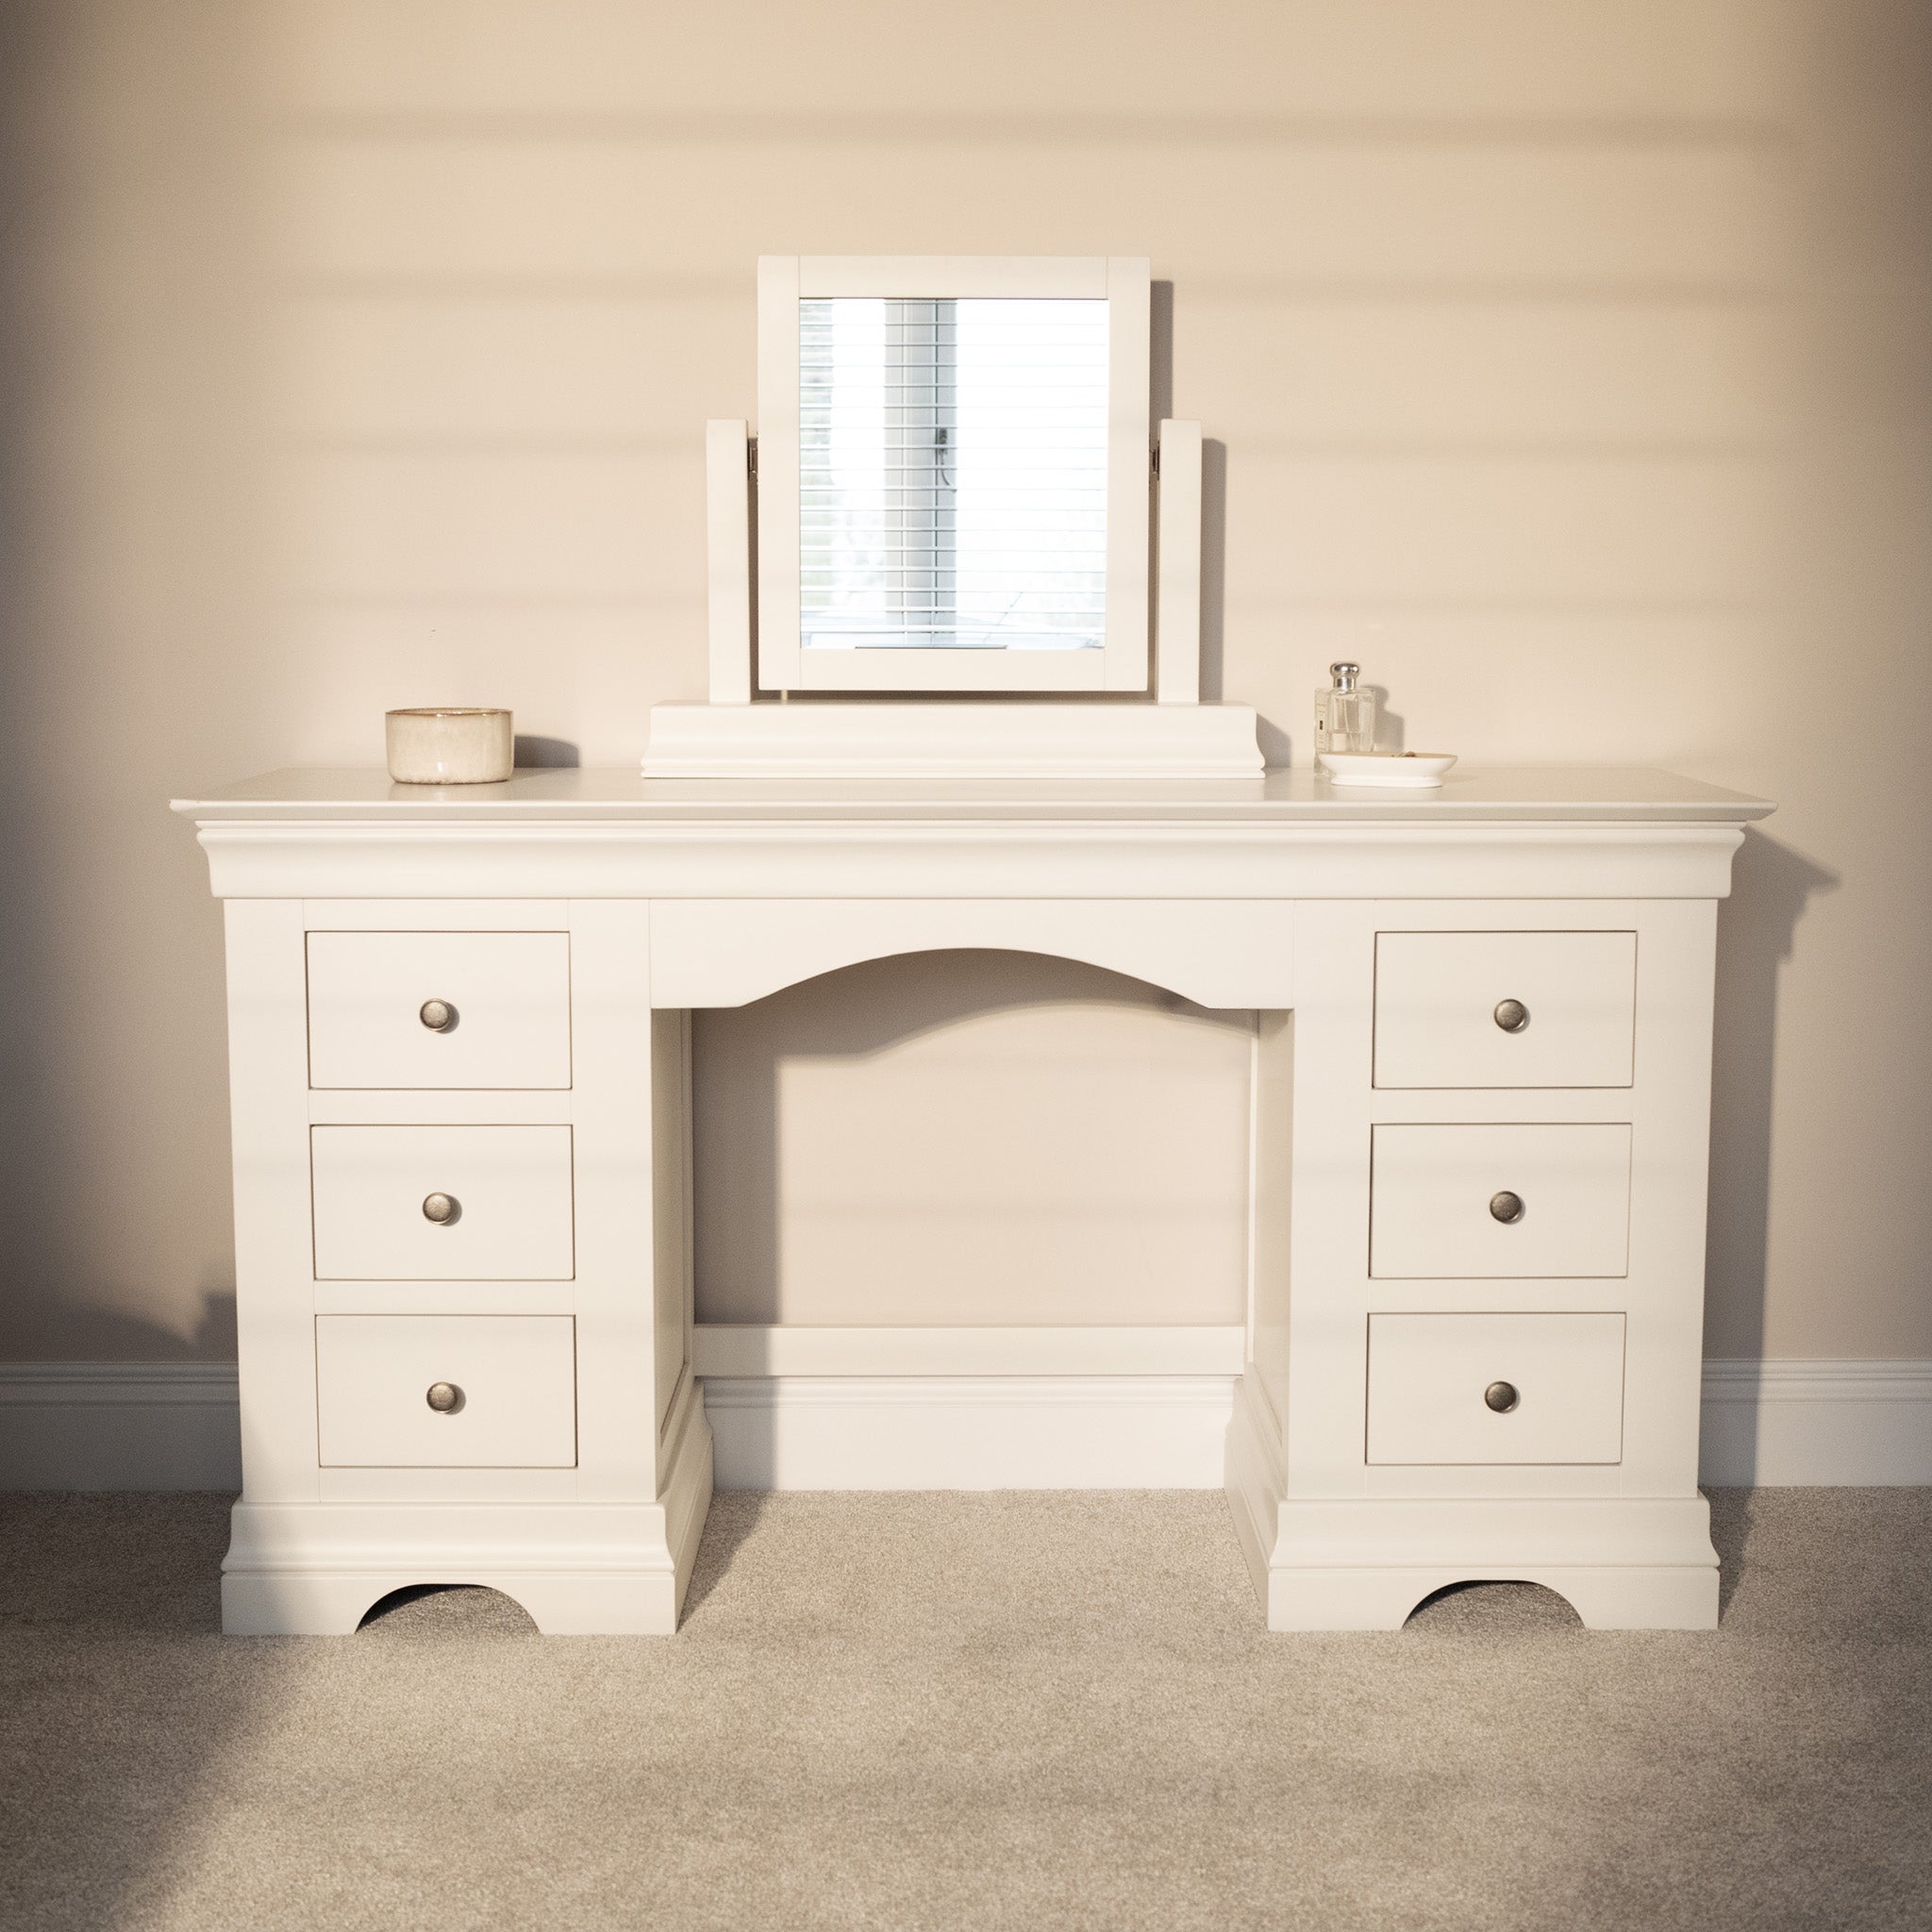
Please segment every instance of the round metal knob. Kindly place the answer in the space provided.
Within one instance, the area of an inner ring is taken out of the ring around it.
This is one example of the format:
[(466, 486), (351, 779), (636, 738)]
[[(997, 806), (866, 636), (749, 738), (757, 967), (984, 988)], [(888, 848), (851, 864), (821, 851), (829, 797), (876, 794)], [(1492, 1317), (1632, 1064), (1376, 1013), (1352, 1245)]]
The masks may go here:
[(421, 1208), (425, 1218), (434, 1224), (447, 1225), (457, 1222), (460, 1213), (460, 1205), (454, 1196), (443, 1192), (432, 1192), (425, 1198)]
[(432, 1031), (446, 1032), (455, 1025), (458, 1016), (457, 1009), (448, 1002), (439, 999), (431, 999), (425, 1002), (419, 1010), (419, 1017), (423, 1025)]
[(1518, 1391), (1514, 1385), (1507, 1381), (1498, 1380), (1489, 1385), (1484, 1393), (1484, 1400), (1490, 1409), (1499, 1414), (1509, 1412), (1517, 1407), (1520, 1399)]
[(1521, 1196), (1512, 1191), (1505, 1191), (1493, 1194), (1489, 1203), (1489, 1211), (1498, 1223), (1512, 1224), (1520, 1220), (1524, 1212), (1524, 1204)]
[(1519, 1000), (1508, 998), (1498, 1003), (1493, 1010), (1494, 1023), (1501, 1029), (1511, 1034), (1521, 1032), (1527, 1025), (1530, 1017), (1528, 1008)]
[(425, 1395), (426, 1404), (430, 1409), (440, 1414), (454, 1414), (464, 1405), (464, 1393), (459, 1386), (444, 1381), (430, 1384)]

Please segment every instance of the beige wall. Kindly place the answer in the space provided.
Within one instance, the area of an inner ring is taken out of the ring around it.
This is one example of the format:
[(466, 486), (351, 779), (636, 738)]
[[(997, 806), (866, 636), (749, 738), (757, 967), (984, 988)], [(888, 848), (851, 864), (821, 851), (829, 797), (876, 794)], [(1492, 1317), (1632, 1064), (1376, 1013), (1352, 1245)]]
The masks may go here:
[[(0, 2), (6, 304), (0, 356), (6, 762), (2, 1357), (224, 1353), (230, 1290), (217, 913), (167, 794), (278, 764), (376, 761), (383, 708), (435, 699), (500, 702), (592, 763), (633, 760), (652, 701), (702, 689), (701, 422), (753, 411), (753, 258), (761, 250), (1148, 252), (1171, 294), (1172, 407), (1205, 421), (1211, 451), (1209, 674), (1305, 751), (1307, 697), (1331, 656), (1359, 657), (1411, 734), (1475, 759), (1647, 760), (1779, 798), (1724, 916), (1709, 1343), (1720, 1354), (1932, 1357), (1925, 986), (1932, 837), (1890, 774), (1922, 758), (1930, 718), (1932, 10), (1899, 0), (1149, 0), (678, 6), (574, 0)], [(1244, 1045), (1227, 1024), (1046, 962), (982, 962), (957, 980), (919, 963), (865, 970), (858, 1023), (812, 990), (701, 1024), (708, 1306), (807, 1318), (1216, 1315), (1232, 1305)], [(987, 1121), (1030, 1124), (953, 1192), (879, 1124), (917, 1119), (925, 1094), (941, 1151), (988, 1144)], [(891, 1205), (869, 1216), (821, 1158), (839, 1137), (891, 1177)], [(1001, 1241), (980, 1225), (1031, 1201), (1051, 1210), (1050, 1239)], [(902, 1220), (911, 1203), (953, 1232), (929, 1267)]]
[(695, 1027), (695, 1187), (700, 1313), (710, 1320), (756, 1323), (1236, 1323), (1244, 1317), (1252, 1014), (1210, 1014), (1141, 983), (1071, 961), (968, 951), (877, 961), (806, 983), (743, 1009), (699, 1014)]

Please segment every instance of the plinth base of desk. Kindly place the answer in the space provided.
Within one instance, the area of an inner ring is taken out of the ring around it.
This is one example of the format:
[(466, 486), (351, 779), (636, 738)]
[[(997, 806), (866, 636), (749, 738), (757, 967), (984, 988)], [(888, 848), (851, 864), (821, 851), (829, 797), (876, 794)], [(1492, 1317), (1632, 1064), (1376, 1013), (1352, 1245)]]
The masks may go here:
[(1589, 1628), (1710, 1629), (1719, 1622), (1719, 1572), (1704, 1497), (1396, 1498), (1301, 1499), (1283, 1495), (1278, 1460), (1250, 1398), (1238, 1401), (1230, 1429), (1227, 1487), (1236, 1530), (1272, 1631), (1391, 1630), (1400, 1628), (1421, 1602), (1450, 1585), (1474, 1581), (1524, 1581), (1561, 1594)]
[(237, 1503), (222, 1587), (224, 1632), (242, 1636), (312, 1636), (351, 1634), (373, 1607), (396, 1590), (424, 1585), (482, 1586), (516, 1600), (545, 1635), (671, 1635), (675, 1632), (711, 1494), (710, 1432), (699, 1418), (662, 1500), (656, 1504)]

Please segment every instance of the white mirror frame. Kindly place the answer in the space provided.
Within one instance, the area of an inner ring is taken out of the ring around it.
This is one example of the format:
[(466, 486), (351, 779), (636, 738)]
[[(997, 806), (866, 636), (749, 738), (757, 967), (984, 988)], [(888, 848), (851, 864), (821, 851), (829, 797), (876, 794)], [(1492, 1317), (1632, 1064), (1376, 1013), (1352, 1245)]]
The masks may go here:
[[(1145, 691), (1149, 689), (1150, 264), (1149, 258), (947, 257), (780, 257), (758, 258), (758, 680), (759, 690), (786, 691)], [(1107, 299), (1108, 306), (1109, 404), (1105, 642), (1101, 651), (803, 650), (800, 645), (800, 463), (798, 303), (819, 297), (946, 299), (975, 297)]]

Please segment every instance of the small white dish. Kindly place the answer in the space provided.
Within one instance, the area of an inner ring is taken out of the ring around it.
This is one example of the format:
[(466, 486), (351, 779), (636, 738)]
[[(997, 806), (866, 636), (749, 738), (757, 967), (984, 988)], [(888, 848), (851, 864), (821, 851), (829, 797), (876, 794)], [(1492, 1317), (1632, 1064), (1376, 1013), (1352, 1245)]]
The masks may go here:
[(1407, 789), (1433, 789), (1441, 787), (1444, 775), (1457, 762), (1457, 755), (1412, 753), (1322, 753), (1317, 756), (1317, 766), (1334, 784)]

